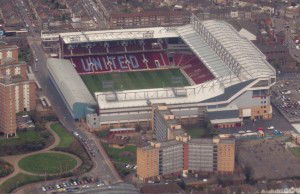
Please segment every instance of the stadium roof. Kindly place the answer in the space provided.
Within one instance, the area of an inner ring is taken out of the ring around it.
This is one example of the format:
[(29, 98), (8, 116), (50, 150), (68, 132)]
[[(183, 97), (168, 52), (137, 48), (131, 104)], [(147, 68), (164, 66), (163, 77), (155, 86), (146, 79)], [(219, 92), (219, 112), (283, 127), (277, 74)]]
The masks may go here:
[(191, 25), (185, 25), (187, 26), (178, 27), (178, 29), (177, 30), (181, 37), (190, 47), (193, 51), (201, 60), (212, 73), (213, 73), (215, 77), (222, 77), (227, 76), (232, 73), (231, 72), (229, 68), (228, 69), (226, 65), (221, 59), (204, 40), (203, 37), (198, 34)]
[(153, 27), (151, 28), (147, 28), (125, 29), (110, 30), (100, 31), (94, 31), (80, 32), (60, 33), (60, 36), (63, 41), (67, 44), (78, 43), (99, 42), (106, 41), (121, 40), (140, 39), (163, 38), (167, 38), (178, 37), (178, 34), (174, 30), (173, 28), (163, 27)]
[[(134, 107), (149, 106), (149, 102), (157, 104), (158, 103), (166, 102), (168, 104), (192, 103), (196, 103), (202, 100), (205, 100), (217, 96), (215, 95), (220, 95), (224, 92), (224, 88), (219, 85), (216, 81), (210, 81), (203, 84), (192, 86), (185, 87), (187, 91), (187, 96), (181, 97), (176, 96), (173, 89), (171, 88), (147, 89), (133, 90), (117, 91), (113, 93), (111, 92), (96, 92), (95, 96), (98, 102), (100, 109), (120, 108), (129, 107)], [(111, 101), (107, 100), (107, 96), (111, 96), (112, 95), (116, 95), (116, 101)], [(211, 84), (215, 84), (216, 85), (212, 88)]]
[(271, 77), (275, 77), (276, 73), (274, 69), (266, 60), (266, 58), (251, 42), (241, 35), (229, 24), (225, 22), (213, 20), (201, 21), (197, 17), (192, 17), (190, 24), (178, 27), (170, 28), (158, 27), (150, 28), (128, 29), (84, 32), (64, 33), (59, 34), (66, 44), (77, 43), (84, 43), (102, 41), (159, 38), (181, 37), (182, 39), (201, 60), (204, 64), (214, 75), (216, 79), (197, 85), (189, 86), (178, 89), (183, 91), (185, 95), (181, 96), (176, 95), (174, 88), (145, 89), (139, 90), (132, 90), (112, 92), (96, 92), (95, 96), (100, 109), (109, 109), (131, 107), (147, 107), (151, 103), (160, 103), (164, 102), (168, 104), (196, 103), (209, 105), (224, 102), (228, 102), (255, 83), (260, 78), (269, 80)]
[(52, 58), (49, 58), (47, 61), (48, 70), (49, 70), (51, 76), (54, 78), (56, 86), (58, 87), (69, 107), (67, 107), (73, 110), (74, 103), (75, 104), (80, 103), (82, 104), (97, 105), (97, 104), (93, 97), (90, 93), (80, 77), (73, 66), (73, 64), (68, 60)]
[(254, 46), (254, 44), (244, 37), (243, 37), (229, 24), (223, 21), (209, 20), (201, 22), (206, 29), (214, 38), (217, 41), (221, 44), (241, 67), (241, 72), (244, 79), (251, 79), (261, 77), (267, 77), (276, 75), (275, 69), (267, 62), (265, 56), (259, 49)]

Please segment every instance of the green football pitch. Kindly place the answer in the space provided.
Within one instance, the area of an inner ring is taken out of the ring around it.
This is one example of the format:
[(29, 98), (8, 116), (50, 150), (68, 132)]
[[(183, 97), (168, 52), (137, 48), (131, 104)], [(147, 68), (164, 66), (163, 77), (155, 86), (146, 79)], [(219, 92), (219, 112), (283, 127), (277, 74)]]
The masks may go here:
[(112, 91), (128, 90), (139, 89), (162, 88), (169, 87), (179, 87), (186, 86), (190, 85), (186, 79), (182, 74), (179, 69), (169, 69), (167, 70), (143, 71), (135, 72), (131, 72), (111, 73), (107, 74), (87, 75), (81, 75), (82, 79), (91, 93), (94, 94), (95, 92)]

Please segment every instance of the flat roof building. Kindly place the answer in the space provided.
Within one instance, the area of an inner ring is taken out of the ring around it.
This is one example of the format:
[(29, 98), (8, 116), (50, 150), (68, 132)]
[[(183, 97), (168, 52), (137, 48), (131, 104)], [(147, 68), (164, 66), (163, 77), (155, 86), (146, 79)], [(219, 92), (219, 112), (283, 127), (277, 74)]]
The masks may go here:
[(225, 139), (220, 137), (216, 138), (199, 138), (195, 139), (187, 138), (178, 138), (162, 142), (151, 142), (150, 145), (137, 149), (137, 176), (144, 181), (155, 178), (168, 175), (177, 175), (188, 171), (202, 173), (213, 173), (215, 172), (223, 174), (231, 174), (234, 172), (235, 164), (235, 139)]
[(156, 139), (159, 141), (162, 141), (174, 139), (179, 135), (183, 135), (184, 131), (182, 130), (181, 125), (174, 115), (168, 108), (165, 104), (159, 104), (157, 105), (153, 105), (152, 120), (152, 130), (154, 131)]

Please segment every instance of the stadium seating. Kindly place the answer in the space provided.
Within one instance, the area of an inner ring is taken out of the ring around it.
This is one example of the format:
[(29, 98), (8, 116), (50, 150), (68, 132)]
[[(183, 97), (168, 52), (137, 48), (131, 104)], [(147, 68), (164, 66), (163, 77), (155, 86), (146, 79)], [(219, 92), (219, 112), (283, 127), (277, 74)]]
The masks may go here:
[(107, 53), (106, 46), (105, 48), (104, 43), (97, 43), (91, 48), (91, 52), (92, 54)]
[(142, 45), (138, 42), (140, 41), (134, 40), (136, 41), (128, 41), (128, 45), (126, 46), (127, 52), (131, 52), (142, 51), (143, 49)]
[(107, 43), (109, 44), (109, 53), (124, 52), (125, 52), (125, 49), (121, 42), (113, 41), (115, 42), (111, 42)]
[(199, 84), (205, 82), (214, 78), (214, 77), (201, 61), (195, 55), (189, 54), (175, 54), (173, 57), (173, 58), (175, 65), (181, 67), (190, 78), (197, 84)]
[[(132, 40), (123, 42), (121, 41), (111, 41), (106, 43), (102, 42), (94, 43), (90, 44), (90, 48), (84, 43), (85, 44), (71, 45), (64, 45), (63, 48), (64, 55), (67, 56), (75, 55), (77, 56), (82, 54), (83, 55), (89, 55), (93, 54), (97, 55), (106, 53), (113, 54), (129, 53), (133, 52), (154, 51), (162, 50), (167, 48), (167, 45), (165, 40), (147, 39), (143, 41), (143, 45), (141, 44), (139, 40)], [(108, 44), (108, 50), (105, 45), (105, 44)]]
[(96, 72), (98, 73), (110, 71), (127, 71), (136, 70), (151, 69), (162, 68), (170, 65), (166, 54), (159, 52), (152, 52), (150, 53), (148, 52), (146, 53), (123, 54), (115, 55), (91, 56), (77, 57), (72, 57), (71, 60), (73, 62), (74, 66), (79, 73), (91, 73)]
[[(168, 55), (162, 50), (167, 48), (167, 42), (163, 39), (160, 40), (156, 39), (147, 39), (142, 42), (138, 40), (130, 40), (125, 42), (119, 41), (113, 41), (106, 43), (102, 42), (76, 45), (69, 46), (64, 44), (63, 51), (68, 58), (73, 55), (72, 59), (71, 59), (76, 69), (80, 74), (95, 73), (114, 72), (127, 71), (160, 69), (167, 68), (171, 66), (176, 66), (181, 69), (197, 84), (213, 79), (214, 77), (197, 56), (192, 53), (182, 52), (173, 52)], [(169, 57), (173, 57), (172, 60), (169, 61)], [(109, 44), (107, 49), (105, 44)]]

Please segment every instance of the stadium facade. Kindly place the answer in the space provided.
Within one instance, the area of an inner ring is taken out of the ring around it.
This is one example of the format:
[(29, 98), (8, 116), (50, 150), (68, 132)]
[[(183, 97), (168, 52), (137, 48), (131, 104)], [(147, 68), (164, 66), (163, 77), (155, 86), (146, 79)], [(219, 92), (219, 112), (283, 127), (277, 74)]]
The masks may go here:
[[(152, 112), (152, 106), (156, 104), (165, 103), (178, 120), (182, 122), (197, 122), (205, 118), (209, 118), (215, 127), (229, 127), (240, 126), (245, 118), (256, 119), (270, 119), (272, 115), (272, 107), (270, 103), (270, 87), (276, 82), (276, 73), (273, 67), (266, 61), (266, 57), (248, 40), (240, 35), (231, 25), (225, 22), (213, 20), (201, 21), (193, 14), (190, 24), (177, 27), (162, 27), (82, 32), (60, 33), (60, 48), (59, 59), (52, 61), (49, 67), (51, 77), (64, 99), (75, 119), (86, 119), (87, 125), (93, 129), (126, 126), (131, 127), (137, 124), (149, 126)], [(101, 75), (119, 72), (128, 72), (149, 71), (178, 68), (191, 85), (183, 87), (169, 87), (145, 89), (117, 90), (113, 88), (113, 83), (102, 83), (104, 87), (112, 87), (110, 90), (92, 92), (88, 92), (88, 88), (79, 77), (83, 75)], [(69, 60), (68, 70), (51, 70), (51, 66), (62, 66), (65, 60)], [(76, 103), (90, 104), (75, 111), (71, 105)], [(60, 86), (61, 80), (73, 85), (72, 89)], [(80, 92), (80, 98), (75, 97)], [(69, 81), (75, 79), (76, 83)], [(81, 89), (74, 87), (79, 85)]]

